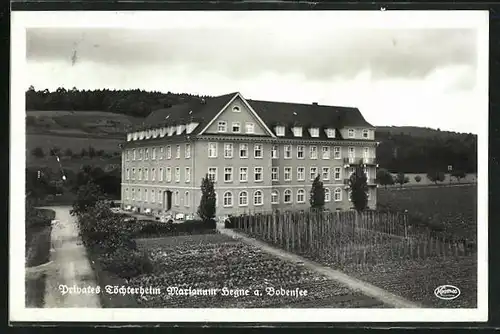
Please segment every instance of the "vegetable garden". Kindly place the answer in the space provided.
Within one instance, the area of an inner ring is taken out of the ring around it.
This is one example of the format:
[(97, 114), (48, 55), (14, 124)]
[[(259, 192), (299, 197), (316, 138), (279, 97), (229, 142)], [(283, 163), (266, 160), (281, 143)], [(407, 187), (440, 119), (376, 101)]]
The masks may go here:
[[(293, 252), (356, 277), (367, 281), (391, 292), (432, 307), (476, 307), (476, 249), (465, 240), (458, 238), (447, 238), (440, 234), (434, 234), (431, 230), (412, 225), (412, 217), (405, 213), (395, 213), (368, 211), (356, 218), (356, 212), (331, 212), (307, 211), (309, 212), (275, 213), (233, 217), (226, 226), (285, 250)], [(433, 291), (438, 285), (462, 283), (462, 297), (452, 302), (444, 302), (433, 296)], [(442, 282), (446, 277), (448, 282)]]

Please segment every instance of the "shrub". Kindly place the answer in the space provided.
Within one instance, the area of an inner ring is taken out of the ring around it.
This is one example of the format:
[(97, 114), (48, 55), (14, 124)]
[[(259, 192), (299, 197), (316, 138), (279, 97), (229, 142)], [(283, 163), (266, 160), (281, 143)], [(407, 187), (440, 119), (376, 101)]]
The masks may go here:
[(226, 219), (224, 223), (225, 228), (232, 229), (236, 227), (237, 226), (238, 218), (236, 217), (230, 217)]
[(325, 190), (323, 184), (323, 183), (320, 179), (320, 175), (317, 175), (312, 184), (312, 186), (310, 192), (310, 202), (311, 208), (320, 209), (324, 207), (325, 201)]
[(37, 147), (33, 149), (32, 152), (31, 152), (34, 157), (39, 158), (43, 158), (45, 155), (45, 153), (41, 147)]
[(417, 183), (419, 183), (421, 180), (421, 176), (417, 175), (416, 174), (415, 178), (414, 178)]
[(216, 210), (216, 196), (214, 188), (214, 183), (207, 173), (206, 176), (202, 179), (201, 190), (202, 194), (199, 207), (197, 212), (199, 216), (202, 220), (207, 221), (215, 218)]
[(151, 273), (153, 269), (153, 266), (148, 256), (143, 252), (135, 250), (131, 252), (130, 250), (120, 248), (113, 252), (107, 254), (101, 258), (101, 263), (103, 270), (113, 273), (122, 278), (128, 279), (143, 274)]

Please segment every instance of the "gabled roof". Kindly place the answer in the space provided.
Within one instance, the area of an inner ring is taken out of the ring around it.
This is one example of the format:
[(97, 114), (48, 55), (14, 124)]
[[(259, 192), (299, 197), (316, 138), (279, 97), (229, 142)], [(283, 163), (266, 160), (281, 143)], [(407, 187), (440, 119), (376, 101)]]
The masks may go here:
[[(327, 139), (324, 129), (329, 128), (339, 129), (346, 127), (374, 127), (367, 122), (357, 108), (319, 105), (315, 104), (304, 104), (251, 100), (246, 100), (251, 107), (273, 132), (276, 125), (285, 125), (285, 138), (295, 138), (290, 127), (297, 126), (303, 126), (303, 138), (311, 138), (308, 129), (310, 127), (316, 127), (320, 129), (319, 139)], [(157, 110), (151, 113), (144, 121), (142, 128), (148, 128), (184, 124), (193, 121), (200, 123), (193, 134), (197, 134), (209, 124), (219, 113), (238, 93), (237, 92), (214, 97), (183, 104)], [(336, 130), (336, 138), (341, 138), (340, 134)]]

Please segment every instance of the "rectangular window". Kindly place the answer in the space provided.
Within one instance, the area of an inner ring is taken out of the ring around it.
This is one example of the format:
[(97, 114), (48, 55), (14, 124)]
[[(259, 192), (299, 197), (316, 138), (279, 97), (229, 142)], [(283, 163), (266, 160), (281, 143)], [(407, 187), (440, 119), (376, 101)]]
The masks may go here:
[(311, 137), (319, 137), (319, 129), (317, 128), (311, 128), (310, 131)]
[(154, 203), (155, 203), (155, 190), (151, 190), (151, 202)]
[(188, 159), (190, 158), (191, 154), (191, 144), (187, 144), (189, 143), (185, 144), (185, 158)]
[(144, 189), (144, 202), (148, 202), (148, 193), (147, 189)]
[(298, 145), (297, 148), (297, 159), (304, 159), (305, 157), (305, 147), (302, 145)]
[(152, 181), (156, 181), (156, 169), (154, 168), (152, 168), (151, 173), (151, 179)]
[(143, 177), (142, 173), (142, 169), (140, 167), (138, 170), (138, 180), (142, 180), (142, 175)]
[(348, 129), (348, 138), (355, 138), (355, 130), (353, 129)]
[(166, 180), (167, 182), (171, 182), (172, 180), (172, 176), (171, 169), (170, 167), (166, 167)]
[(143, 158), (143, 149), (139, 149), (139, 156), (138, 160), (142, 160)]
[(247, 182), (248, 180), (248, 167), (240, 167), (240, 182)]
[(349, 146), (348, 151), (349, 158), (353, 159), (355, 156), (355, 149), (354, 147), (350, 147)]
[(323, 146), (322, 149), (322, 159), (330, 159), (330, 150), (328, 146)]
[(135, 180), (136, 178), (136, 172), (135, 168), (132, 168), (132, 180)]
[(162, 182), (164, 181), (164, 172), (163, 168), (160, 168), (159, 171), (159, 181)]
[(175, 170), (175, 182), (180, 182), (180, 167), (176, 167)]
[(125, 199), (128, 200), (129, 200), (129, 194), (128, 189), (129, 188), (125, 189)]
[(160, 151), (159, 158), (161, 160), (163, 160), (164, 156), (164, 147), (160, 147)]
[(328, 139), (329, 138), (334, 138), (335, 136), (335, 129), (329, 128), (326, 131)]
[(208, 177), (214, 182), (218, 181), (217, 180), (217, 168), (215, 167), (209, 167), (208, 170)]
[(240, 149), (239, 147), (240, 154), (240, 158), (248, 158), (248, 144), (240, 144)]
[(276, 135), (279, 136), (284, 136), (285, 134), (285, 127), (283, 126), (277, 126), (275, 130), (276, 130)]
[(134, 200), (135, 200), (135, 189), (132, 189), (131, 195), (131, 199)]
[(130, 170), (128, 169), (126, 169), (126, 180), (129, 180), (130, 178)]
[(143, 160), (149, 160), (149, 150), (147, 147), (145, 150), (145, 159)]
[(185, 207), (189, 207), (190, 205), (190, 200), (189, 193), (190, 192), (186, 191), (184, 197), (184, 203)]
[(211, 158), (216, 158), (217, 156), (217, 143), (212, 143), (214, 142), (210, 143), (209, 142), (208, 149), (208, 157)]
[(262, 148), (262, 144), (255, 144), (254, 147), (254, 157), (257, 158), (262, 158), (263, 156)]
[(162, 194), (161, 190), (158, 190), (157, 193), (157, 199), (158, 203), (161, 203), (162, 201)]
[(137, 150), (133, 149), (133, 160), (135, 161), (137, 157), (136, 151)]
[(254, 170), (254, 181), (257, 182), (262, 182), (263, 180), (263, 167), (255, 167)]
[(300, 181), (304, 181), (305, 179), (305, 168), (303, 167), (297, 167), (297, 180)]
[(363, 139), (369, 139), (369, 131), (368, 129), (364, 129), (362, 132)]
[(233, 156), (233, 144), (231, 143), (225, 143), (224, 146), (224, 157), (227, 158), (232, 158)]
[(233, 180), (233, 167), (224, 167), (224, 182), (232, 182)]
[(292, 146), (290, 145), (285, 145), (284, 148), (284, 158), (287, 159), (291, 159), (292, 157)]
[(232, 125), (232, 132), (235, 133), (240, 133), (241, 131), (241, 127), (240, 122), (233, 122)]
[(322, 170), (322, 179), (325, 180), (325, 181), (330, 180), (330, 168), (328, 167), (323, 167)]
[(284, 181), (291, 181), (292, 168), (290, 167), (284, 167)]
[(341, 168), (339, 167), (335, 167), (334, 170), (334, 179), (336, 180), (340, 180), (341, 178)]
[(341, 159), (341, 148), (337, 146), (335, 146), (334, 149), (334, 159)]
[(279, 181), (279, 168), (277, 167), (272, 167), (272, 171), (271, 175), (272, 177), (272, 181)]
[(180, 159), (181, 153), (181, 147), (180, 145), (176, 145), (176, 159)]
[(190, 182), (190, 167), (185, 167), (185, 182), (188, 183)]
[(148, 181), (149, 179), (149, 172), (148, 168), (145, 168), (144, 171), (144, 180)]
[(318, 154), (317, 147), (315, 146), (310, 146), (310, 159), (316, 159), (318, 158)]
[(330, 189), (326, 188), (325, 189), (325, 202), (330, 202), (331, 200), (331, 194)]
[(277, 159), (279, 158), (279, 154), (278, 147), (277, 145), (273, 145), (272, 148), (271, 155), (272, 159)]
[(152, 160), (156, 160), (156, 151), (157, 149), (156, 148), (152, 148)]
[(166, 147), (166, 159), (171, 159), (172, 155), (171, 147), (170, 145)]
[[(342, 199), (342, 190), (339, 189), (341, 188), (335, 188), (334, 192), (333, 193), (333, 200), (336, 202), (340, 202)], [(350, 192), (349, 195), (351, 195)]]
[(255, 129), (254, 128), (254, 123), (248, 122), (245, 125), (245, 129), (247, 134), (253, 134)]
[(315, 179), (318, 173), (317, 167), (310, 167), (310, 179), (311, 181)]
[(227, 122), (225, 121), (219, 121), (218, 124), (218, 132), (227, 132)]

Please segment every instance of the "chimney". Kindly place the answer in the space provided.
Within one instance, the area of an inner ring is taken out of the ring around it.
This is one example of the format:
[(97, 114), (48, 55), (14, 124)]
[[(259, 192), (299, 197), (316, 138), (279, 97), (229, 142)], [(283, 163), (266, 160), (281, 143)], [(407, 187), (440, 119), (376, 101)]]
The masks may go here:
[(206, 104), (206, 101), (203, 97), (201, 100), (201, 104)]
[(312, 104), (315, 106), (319, 105), (318, 104), (318, 102), (313, 102)]

